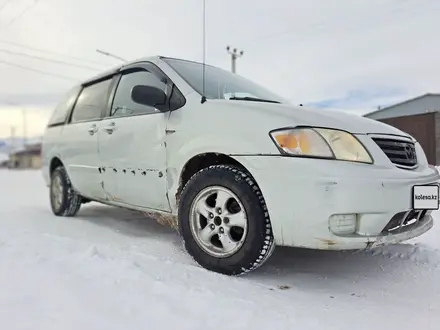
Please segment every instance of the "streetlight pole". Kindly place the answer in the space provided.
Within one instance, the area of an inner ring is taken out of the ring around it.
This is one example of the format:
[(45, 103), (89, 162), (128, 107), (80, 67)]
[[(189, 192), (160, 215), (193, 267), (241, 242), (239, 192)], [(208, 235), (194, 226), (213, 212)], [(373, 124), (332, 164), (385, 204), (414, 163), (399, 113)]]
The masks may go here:
[(231, 49), (230, 46), (227, 46), (226, 48), (227, 52), (231, 55), (231, 71), (234, 73), (236, 73), (236, 61), (239, 57), (243, 56), (244, 52), (242, 50), (238, 52), (237, 49), (238, 48)]
[(96, 49), (96, 53), (97, 52), (103, 55), (117, 59), (124, 62), (127, 62), (127, 60), (123, 58), (108, 52), (98, 49)]

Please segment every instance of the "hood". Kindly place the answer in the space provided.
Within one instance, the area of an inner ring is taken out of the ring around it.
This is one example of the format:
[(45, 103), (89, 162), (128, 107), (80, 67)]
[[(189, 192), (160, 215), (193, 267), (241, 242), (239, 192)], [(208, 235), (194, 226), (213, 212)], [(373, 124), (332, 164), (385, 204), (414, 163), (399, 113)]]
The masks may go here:
[(302, 125), (338, 129), (347, 131), (353, 134), (374, 134), (397, 135), (411, 137), (410, 135), (396, 128), (378, 121), (360, 116), (332, 110), (320, 109), (281, 104), (244, 101), (216, 100), (218, 102), (227, 102), (229, 106), (234, 102), (234, 107), (238, 106), (251, 110), (251, 113), (255, 115), (258, 113), (267, 118), (266, 122), (273, 124), (274, 120), (281, 127)]

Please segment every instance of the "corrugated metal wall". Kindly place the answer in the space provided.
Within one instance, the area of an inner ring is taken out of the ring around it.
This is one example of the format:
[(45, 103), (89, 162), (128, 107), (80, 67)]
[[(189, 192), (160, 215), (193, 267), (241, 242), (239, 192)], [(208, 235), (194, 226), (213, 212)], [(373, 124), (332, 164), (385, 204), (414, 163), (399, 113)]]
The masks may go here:
[(378, 111), (373, 112), (369, 114), (364, 115), (365, 117), (373, 119), (380, 120), (401, 116), (405, 116), (416, 115), (426, 113), (435, 112), (440, 110), (440, 94), (427, 94), (414, 99), (403, 102), (383, 109)]
[(440, 116), (436, 115), (436, 112), (416, 115), (397, 117), (378, 120), (395, 127), (413, 136), (420, 143), (426, 154), (429, 164), (434, 165), (439, 165), (437, 161), (440, 159), (436, 154), (437, 153), (436, 138), (436, 121), (440, 120)]

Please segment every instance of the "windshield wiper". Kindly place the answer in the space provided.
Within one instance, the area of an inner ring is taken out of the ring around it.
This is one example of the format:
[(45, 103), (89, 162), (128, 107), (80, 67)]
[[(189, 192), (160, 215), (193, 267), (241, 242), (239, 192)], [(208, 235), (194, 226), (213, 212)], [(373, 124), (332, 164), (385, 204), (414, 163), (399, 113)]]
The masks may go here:
[(232, 97), (228, 99), (231, 100), (235, 100), (252, 101), (261, 102), (276, 103), (280, 104), (282, 102), (277, 101), (264, 99), (251, 97)]

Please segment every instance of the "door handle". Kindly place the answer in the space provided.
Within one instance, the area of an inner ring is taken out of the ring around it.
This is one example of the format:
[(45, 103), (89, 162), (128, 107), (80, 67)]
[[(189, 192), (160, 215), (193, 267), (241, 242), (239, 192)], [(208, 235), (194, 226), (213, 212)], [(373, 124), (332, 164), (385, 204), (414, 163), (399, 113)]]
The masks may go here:
[(91, 126), (88, 130), (88, 131), (90, 135), (94, 135), (98, 130), (97, 126), (95, 124)]
[(113, 122), (109, 124), (109, 126), (103, 128), (103, 130), (107, 132), (109, 134), (111, 134), (116, 130), (115, 123)]

